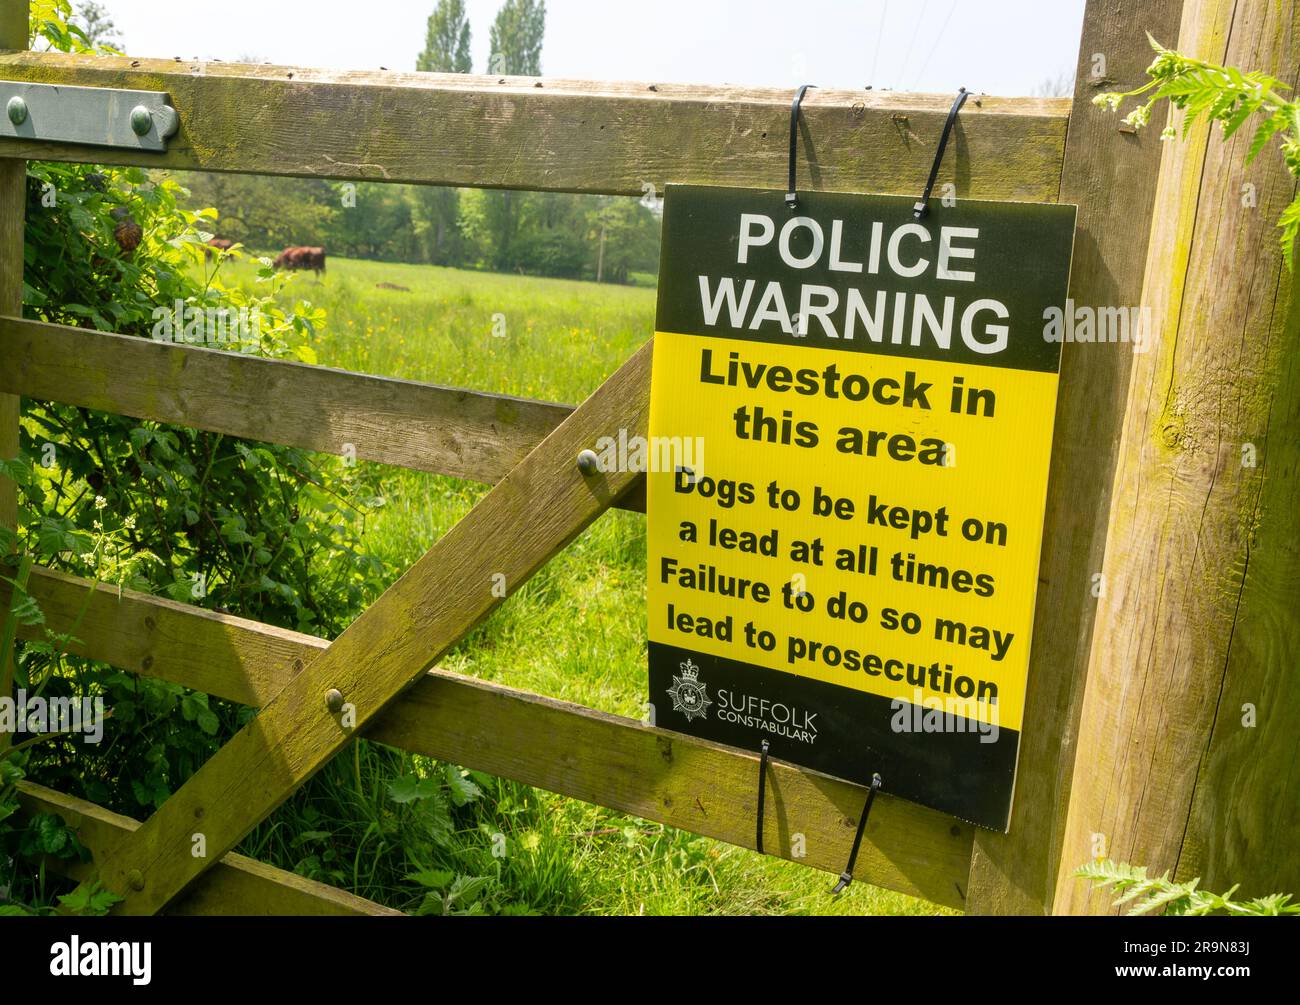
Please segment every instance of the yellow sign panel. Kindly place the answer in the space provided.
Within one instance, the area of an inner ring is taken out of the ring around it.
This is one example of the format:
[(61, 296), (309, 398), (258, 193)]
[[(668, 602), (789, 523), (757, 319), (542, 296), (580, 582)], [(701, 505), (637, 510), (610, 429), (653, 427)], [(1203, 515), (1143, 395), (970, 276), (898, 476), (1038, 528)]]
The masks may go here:
[[(860, 358), (862, 383), (882, 384), (899, 403), (887, 406), (819, 394), (791, 399), (791, 392), (723, 383), (728, 364), (818, 373), (845, 364), (841, 352), (802, 347), (740, 347), (733, 341), (657, 332), (650, 422), (656, 437), (699, 442), (693, 474), (655, 473), (647, 495), (655, 534), (648, 600), (661, 617), (649, 625), (652, 639), (746, 662), (755, 661), (837, 685), (896, 698), (970, 699), (969, 714), (1019, 730), (1036, 584), (1018, 573), (1038, 563), (1056, 375), (877, 357)], [(780, 640), (780, 647), (766, 653), (744, 631), (750, 623)], [(907, 386), (916, 394), (906, 406), (895, 388)], [(727, 641), (709, 626), (731, 627)]]
[(911, 220), (909, 199), (808, 195), (794, 223), (774, 193), (669, 188), (650, 413), (648, 588), (651, 694), (657, 724), (754, 750), (767, 738), (775, 755), (861, 782), (880, 772), (886, 789), (988, 826), (1005, 827), (1022, 723), (1060, 351), (1042, 338), (1044, 311), (1064, 301), (1074, 210), (973, 203), (920, 225)]

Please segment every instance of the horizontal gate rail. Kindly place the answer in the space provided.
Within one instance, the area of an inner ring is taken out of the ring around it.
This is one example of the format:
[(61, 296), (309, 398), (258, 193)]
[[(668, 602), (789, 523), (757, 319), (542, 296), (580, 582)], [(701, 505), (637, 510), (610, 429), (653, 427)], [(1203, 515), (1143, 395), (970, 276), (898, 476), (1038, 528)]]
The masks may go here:
[[(229, 915), (234, 916), (284, 914), (316, 916), (399, 916), (403, 913), (327, 885), (232, 852), (222, 859), (167, 910), (169, 915)], [(89, 802), (25, 781), (18, 783), (19, 802), (24, 814), (50, 813), (61, 817), (97, 859), (140, 826), (139, 822)], [(48, 867), (78, 880), (92, 873), (94, 866), (49, 858)]]
[[(600, 83), (532, 78), (365, 71), (330, 71), (260, 65), (42, 53), (0, 52), (0, 80), (168, 91), (182, 126), (164, 155), (13, 139), (0, 144), (0, 157), (140, 165), (153, 167), (462, 186), (638, 195), (669, 182), (778, 188), (785, 184), (790, 90), (662, 84)], [(811, 189), (919, 194), (952, 96), (826, 89), (811, 92), (804, 102), (800, 173)], [(953, 151), (939, 177), (969, 197), (1053, 202), (1058, 195), (1069, 106), (1067, 99), (985, 97), (968, 103), (959, 121)]]
[[(450, 672), (434, 670), (382, 712), (364, 732), (371, 739), (753, 849), (758, 759), (743, 752), (617, 716)], [(330, 645), (321, 639), (36, 567), (29, 586), (56, 631), (69, 627), (86, 607), (76, 635), (86, 641), (74, 653), (256, 708), (268, 701)], [(959, 909), (963, 906), (974, 828), (950, 816), (883, 794), (873, 809), (856, 872), (858, 879)], [(802, 864), (837, 874), (843, 868), (865, 789), (773, 760), (769, 767), (765, 851), (770, 855), (794, 859), (793, 834), (804, 835)], [(0, 606), (6, 601), (5, 585), (0, 583)]]
[(338, 455), (351, 443), (357, 458), (488, 483), (499, 481), (574, 410), (572, 406), (383, 377), (200, 347), (0, 316), (0, 392), (62, 403)]

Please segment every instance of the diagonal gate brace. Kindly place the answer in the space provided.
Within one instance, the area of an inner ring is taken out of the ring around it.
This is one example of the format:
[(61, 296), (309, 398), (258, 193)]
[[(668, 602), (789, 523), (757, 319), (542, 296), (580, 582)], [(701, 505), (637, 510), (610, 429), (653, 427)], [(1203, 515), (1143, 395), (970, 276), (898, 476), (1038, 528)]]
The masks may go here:
[[(646, 344), (523, 460), (314, 661), (286, 685), (255, 718), (214, 755), (137, 830), (112, 849), (98, 865), (98, 880), (125, 899), (114, 908), (118, 914), (155, 914), (221, 858), (351, 740), (385, 706), (422, 675), (501, 601), (493, 595), (494, 575), (504, 574), (508, 590), (516, 589), (624, 493), (640, 476), (626, 471), (583, 476), (575, 462), (580, 451), (624, 428), (628, 437), (647, 435), (652, 340)], [(205, 857), (192, 855), (198, 833), (204, 835)], [(354, 708), (354, 719), (346, 726), (340, 708)]]

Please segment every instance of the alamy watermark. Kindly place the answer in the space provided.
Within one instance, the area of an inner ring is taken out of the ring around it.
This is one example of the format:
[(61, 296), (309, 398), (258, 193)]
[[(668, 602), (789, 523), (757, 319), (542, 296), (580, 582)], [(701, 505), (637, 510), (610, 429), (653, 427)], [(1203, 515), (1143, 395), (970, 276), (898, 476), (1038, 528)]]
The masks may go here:
[(58, 733), (80, 733), (86, 744), (97, 744), (103, 739), (105, 714), (103, 697), (56, 697), (28, 696), (25, 690), (19, 689), (14, 696), (0, 696), (0, 734), (15, 734), (21, 729), (37, 734)]
[(1000, 732), (996, 699), (992, 701), (946, 696), (942, 698), (915, 688), (911, 699), (895, 698), (891, 700), (890, 706), (894, 713), (890, 721), (891, 730), (896, 733), (978, 733), (982, 744), (996, 743)]
[(1145, 353), (1159, 334), (1154, 312), (1147, 306), (1109, 306), (1097, 307), (1078, 305), (1071, 299), (1067, 299), (1063, 308), (1059, 306), (1047, 307), (1043, 313), (1043, 339), (1050, 343), (1114, 343), (1131, 344), (1133, 353)]
[(62, 941), (54, 942), (50, 948), (51, 959), (49, 969), (52, 976), (112, 976), (129, 977), (136, 986), (148, 985), (151, 980), (151, 942), (116, 942), (87, 940), (83, 942), (75, 933), (67, 942)]
[(596, 469), (603, 473), (621, 472), (640, 473), (676, 472), (684, 469), (690, 471), (696, 479), (704, 473), (704, 437), (629, 436), (627, 428), (621, 428), (616, 436), (603, 436), (595, 443)]

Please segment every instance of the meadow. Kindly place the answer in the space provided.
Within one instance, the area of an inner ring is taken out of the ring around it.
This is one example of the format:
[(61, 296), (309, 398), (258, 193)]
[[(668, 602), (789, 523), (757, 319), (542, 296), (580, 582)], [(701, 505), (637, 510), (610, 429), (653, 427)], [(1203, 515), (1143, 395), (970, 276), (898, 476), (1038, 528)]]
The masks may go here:
[[(321, 365), (575, 404), (586, 397), (653, 333), (655, 290), (408, 265), (331, 259), (325, 275), (298, 274), (282, 295), (323, 308), (327, 321), (312, 340)], [(473, 827), (460, 826), (451, 838), (458, 871), (494, 876), (504, 900), (520, 908), (547, 913), (639, 914), (946, 914), (928, 903), (857, 882), (837, 899), (827, 895), (833, 876), (514, 783), (472, 773), (465, 777), (481, 790)], [(645, 699), (645, 529), (642, 515), (611, 510), (521, 589), (441, 663), (445, 668), (639, 719)], [(481, 497), (485, 487), (438, 476), (385, 468), (376, 471), (383, 499), (366, 517), (365, 545), (396, 576), (421, 555)], [(380, 820), (389, 784), (381, 764), (358, 752), (354, 764), (330, 769), (345, 779), (358, 820)], [(361, 848), (372, 833), (366, 829), (352, 864), (322, 873), (370, 897), (401, 903), (399, 892), (368, 885)], [(279, 848), (273, 826), (255, 833), (250, 851), (302, 865), (303, 834), (293, 837), (294, 847)], [(252, 289), (258, 268), (250, 261), (229, 261), (219, 266), (219, 282)], [(512, 854), (493, 861), (491, 834), (510, 834)], [(307, 831), (327, 854), (327, 824), (307, 820)], [(449, 769), (407, 756), (404, 762), (423, 775)]]

